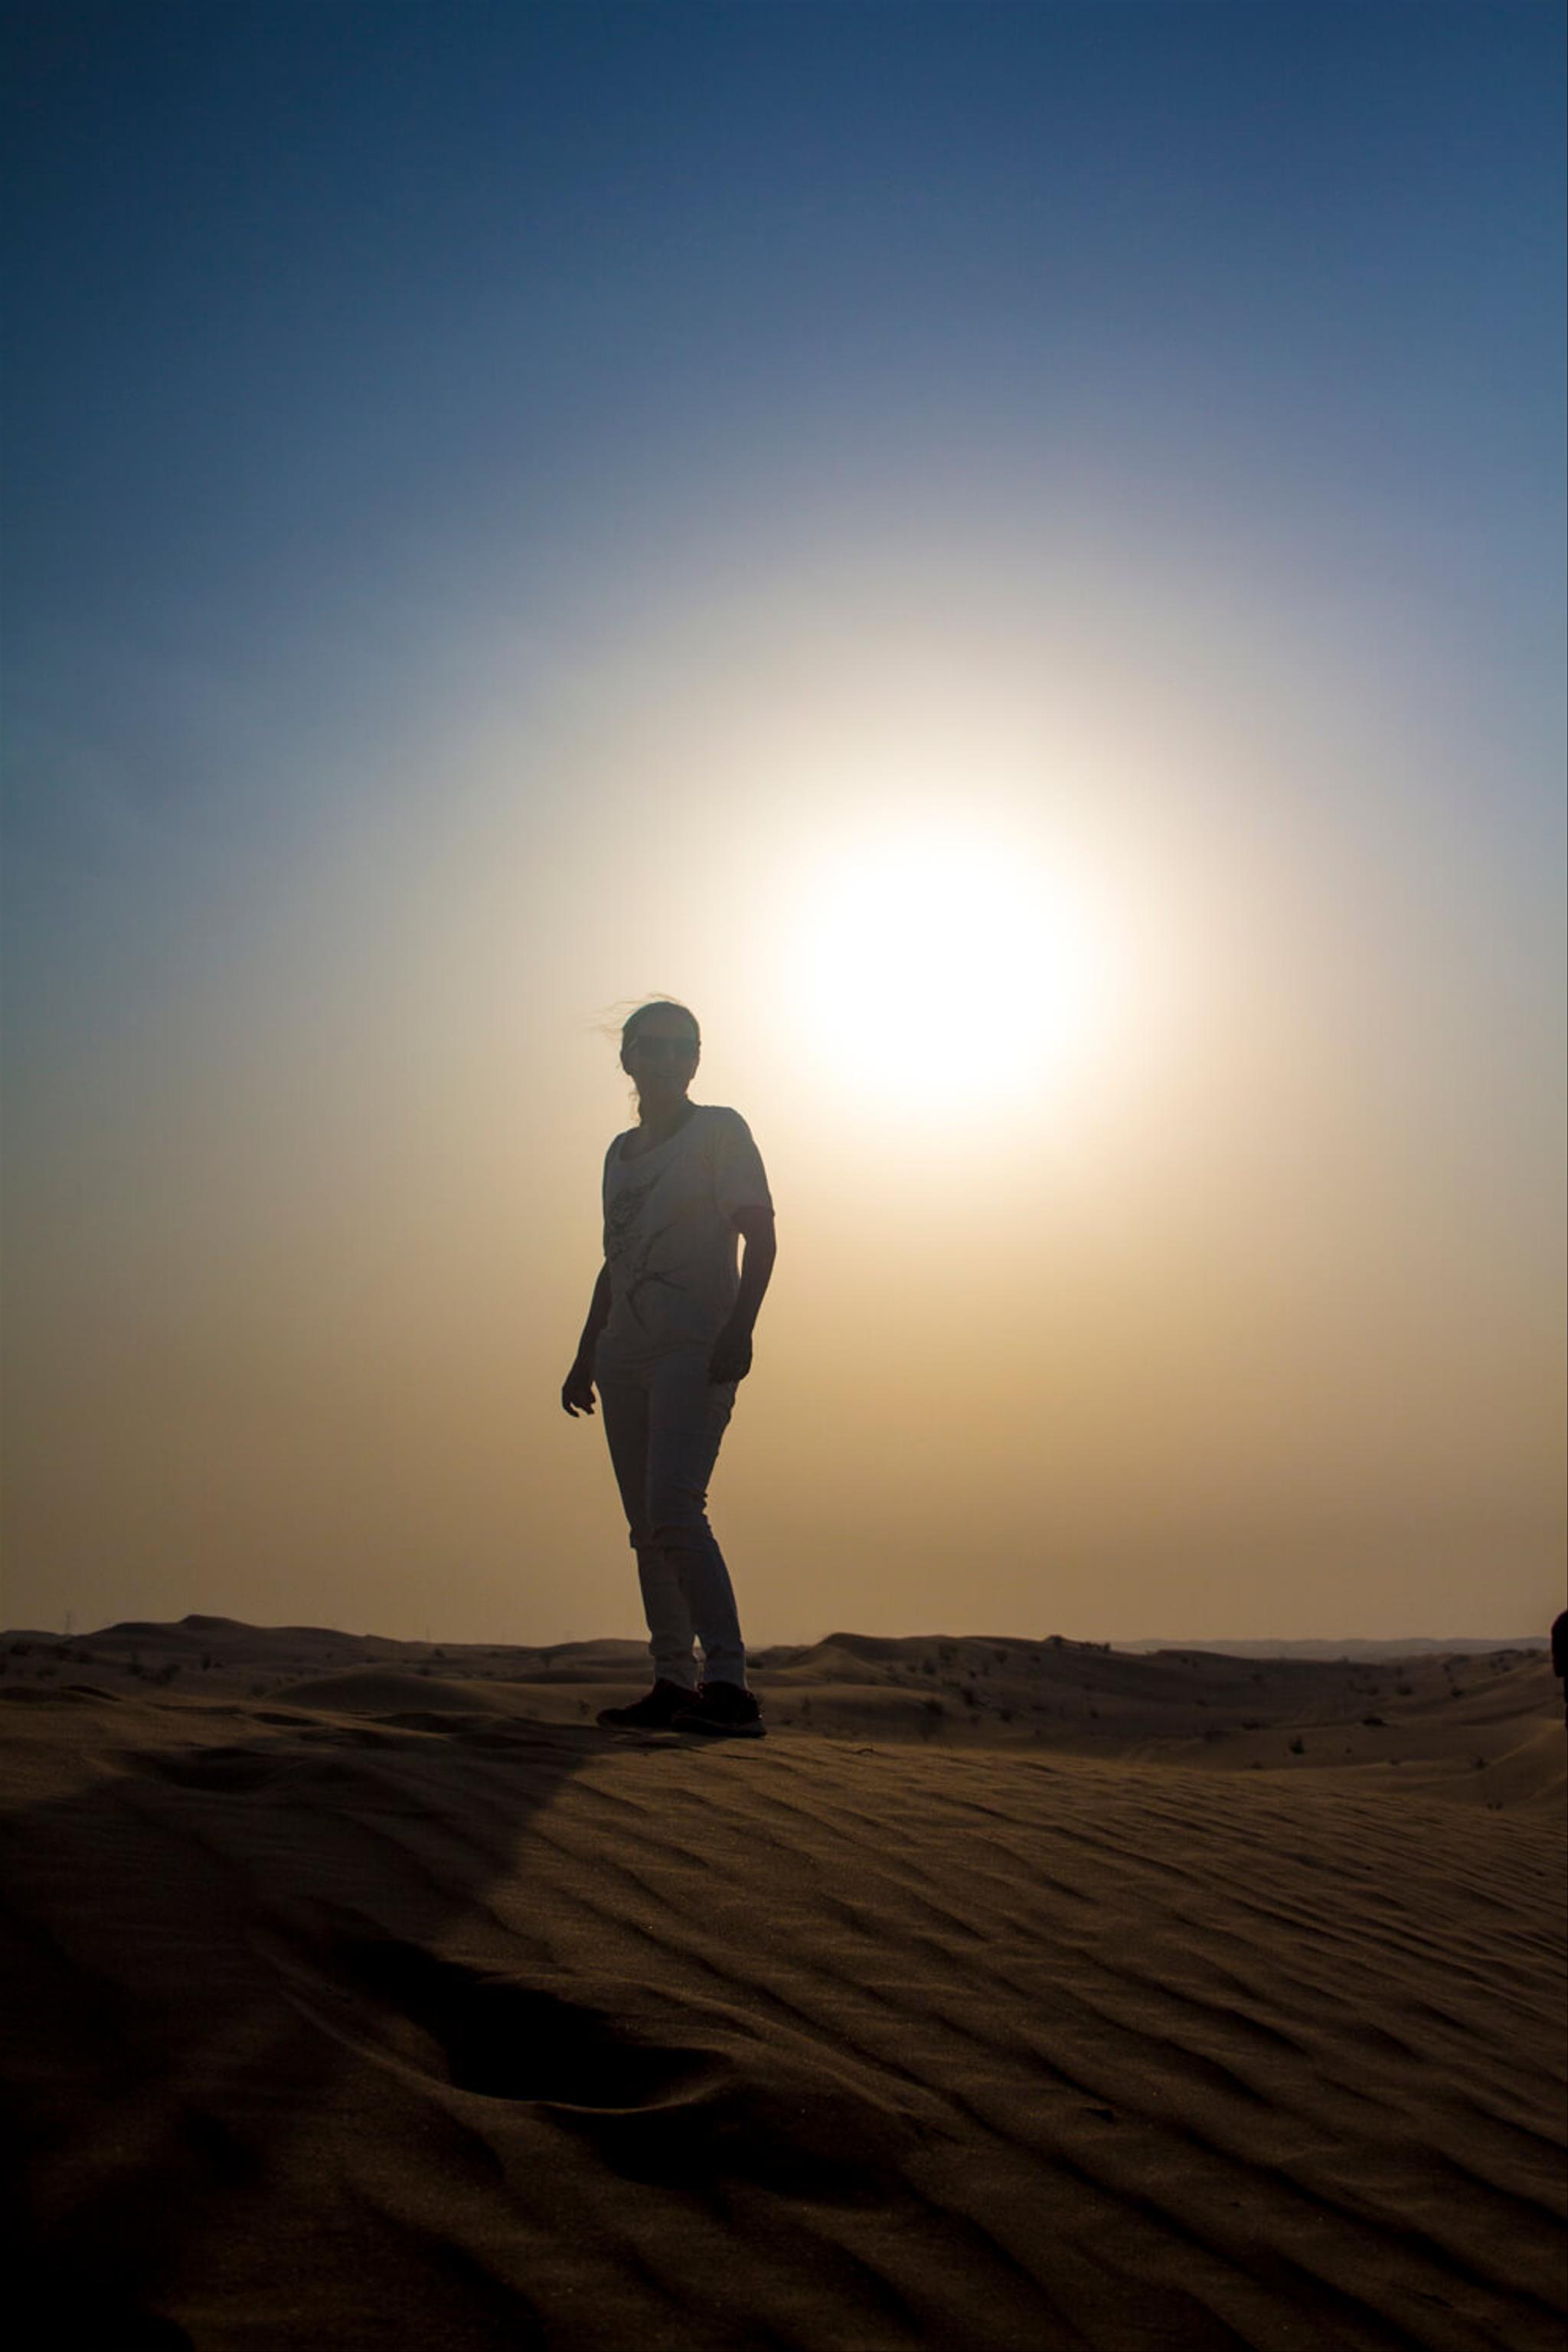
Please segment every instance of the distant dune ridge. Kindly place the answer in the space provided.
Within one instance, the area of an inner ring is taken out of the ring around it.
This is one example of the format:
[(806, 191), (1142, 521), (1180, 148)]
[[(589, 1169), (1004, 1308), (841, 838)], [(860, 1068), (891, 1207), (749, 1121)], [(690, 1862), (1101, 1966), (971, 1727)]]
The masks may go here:
[(847, 2352), (1336, 2346), (1558, 2347), (1564, 2319), (1563, 1693), (1539, 1647), (1304, 1657), (990, 1638), (833, 1636), (759, 1656), (768, 1740), (731, 1747), (600, 1732), (595, 1710), (647, 1676), (639, 1643), (476, 1648), (195, 1617), (82, 1636), (0, 1635), (5, 2058), (26, 2230), (6, 2284), (43, 2298), (49, 2336), (132, 2352), (379, 2352), (393, 2340), (441, 2347)]

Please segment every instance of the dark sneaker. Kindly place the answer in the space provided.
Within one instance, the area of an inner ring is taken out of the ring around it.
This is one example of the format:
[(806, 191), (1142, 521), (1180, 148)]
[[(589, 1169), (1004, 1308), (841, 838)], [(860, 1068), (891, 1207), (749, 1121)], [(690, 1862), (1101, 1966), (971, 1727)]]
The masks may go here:
[(652, 1689), (637, 1702), (626, 1706), (606, 1707), (599, 1711), (596, 1719), (602, 1727), (618, 1729), (661, 1729), (669, 1727), (679, 1711), (691, 1707), (699, 1695), (692, 1688), (661, 1678), (657, 1679)]
[(721, 1681), (702, 1683), (696, 1694), (672, 1717), (672, 1726), (677, 1731), (714, 1736), (761, 1738), (764, 1736), (759, 1702), (752, 1693), (739, 1685)]

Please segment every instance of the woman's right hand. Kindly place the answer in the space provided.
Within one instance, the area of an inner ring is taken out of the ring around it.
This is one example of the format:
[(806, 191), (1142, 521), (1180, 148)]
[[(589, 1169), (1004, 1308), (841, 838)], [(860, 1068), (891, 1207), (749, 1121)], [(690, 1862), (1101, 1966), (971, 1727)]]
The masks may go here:
[(561, 1394), (563, 1408), (570, 1417), (576, 1417), (579, 1412), (591, 1416), (595, 1413), (595, 1402), (591, 1365), (580, 1357), (574, 1362), (563, 1385)]

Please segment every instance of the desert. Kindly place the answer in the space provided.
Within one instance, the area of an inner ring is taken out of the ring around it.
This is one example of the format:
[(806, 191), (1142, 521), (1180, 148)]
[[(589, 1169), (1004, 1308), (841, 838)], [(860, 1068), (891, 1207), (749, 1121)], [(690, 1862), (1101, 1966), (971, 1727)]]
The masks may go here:
[(280, 2347), (800, 2347), (800, 2352), (1018, 2347), (1556, 2346), (1565, 2313), (1562, 1690), (1542, 1649), (1310, 1660), (1122, 1651), (1058, 1639), (835, 1636), (756, 1658), (768, 1738), (756, 1744), (604, 1732), (595, 1712), (647, 1680), (632, 1642), (487, 1649), (191, 1619), (1, 1640), (8, 2102), (22, 2236), (12, 2280), (45, 2317), (29, 2341), (220, 2352)]

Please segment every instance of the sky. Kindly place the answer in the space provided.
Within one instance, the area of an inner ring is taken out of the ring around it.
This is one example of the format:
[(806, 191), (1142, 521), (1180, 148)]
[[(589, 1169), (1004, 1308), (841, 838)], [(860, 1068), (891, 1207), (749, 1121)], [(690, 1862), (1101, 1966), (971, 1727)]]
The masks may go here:
[(1563, 17), (1552, 5), (805, 0), (626, 5), (51, 3), (5, 9), (4, 1105), (5, 1622), (47, 1629), (201, 1613), (496, 1643), (641, 1635), (634, 1571), (600, 1431), (558, 1403), (597, 1269), (602, 1155), (633, 1115), (616, 1025), (650, 993), (690, 1003), (705, 1040), (694, 1097), (743, 1112), (770, 1171), (780, 1258), (710, 1499), (752, 1643), (944, 1631), (1106, 1640), (1520, 1635), (1563, 1604)]

